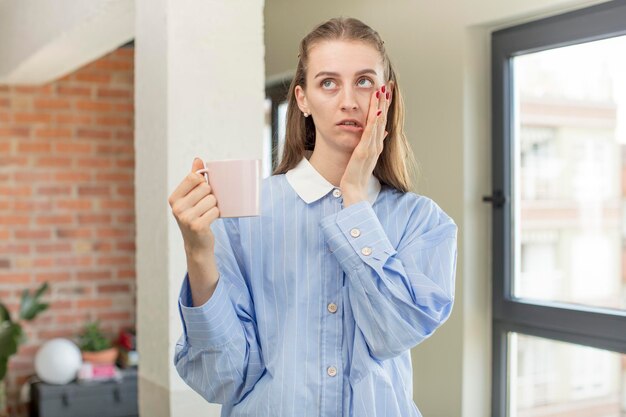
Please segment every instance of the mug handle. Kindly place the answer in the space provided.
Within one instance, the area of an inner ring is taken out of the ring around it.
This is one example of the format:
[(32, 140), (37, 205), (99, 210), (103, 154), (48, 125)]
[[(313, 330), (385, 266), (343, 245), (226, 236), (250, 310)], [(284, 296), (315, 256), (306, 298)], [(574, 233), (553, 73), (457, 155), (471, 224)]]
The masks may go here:
[(202, 169), (196, 171), (197, 174), (203, 174), (205, 179), (206, 183), (209, 184), (208, 171), (207, 167)]

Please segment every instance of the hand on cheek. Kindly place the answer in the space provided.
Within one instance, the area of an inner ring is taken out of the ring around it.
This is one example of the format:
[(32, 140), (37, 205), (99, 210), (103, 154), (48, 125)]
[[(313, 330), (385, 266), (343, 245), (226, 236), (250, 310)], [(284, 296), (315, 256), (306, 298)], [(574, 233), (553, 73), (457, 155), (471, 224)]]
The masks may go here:
[(384, 140), (387, 135), (385, 128), (387, 120), (387, 113), (390, 101), (390, 93), (384, 84), (380, 89), (376, 90), (372, 95), (370, 99), (369, 107), (366, 125), (359, 143), (355, 148), (341, 180), (340, 187), (344, 196), (344, 206), (347, 207), (358, 202), (366, 200), (367, 196), (367, 187), (368, 183), (379, 157), (383, 150), (383, 144)]

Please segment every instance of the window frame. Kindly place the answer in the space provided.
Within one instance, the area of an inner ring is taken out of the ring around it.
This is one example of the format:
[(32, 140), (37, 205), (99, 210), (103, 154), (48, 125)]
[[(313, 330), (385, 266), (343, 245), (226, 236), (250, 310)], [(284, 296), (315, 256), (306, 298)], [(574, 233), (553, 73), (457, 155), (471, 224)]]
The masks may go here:
[(512, 287), (514, 276), (514, 259), (512, 182), (514, 165), (513, 132), (513, 67), (511, 58), (520, 55), (619, 36), (626, 35), (626, 0), (615, 0), (609, 2), (493, 32), (491, 37), (492, 107), (492, 181), (493, 194), (484, 200), (492, 202), (492, 255), (492, 315), (492, 417), (508, 416), (508, 334), (513, 332), (592, 347), (626, 354), (626, 309), (622, 311), (552, 302), (522, 300), (512, 297)]
[(272, 156), (271, 154), (272, 167), (271, 172), (274, 172), (278, 164), (278, 144), (279, 122), (278, 111), (279, 105), (287, 99), (289, 87), (291, 83), (291, 76), (272, 83), (268, 83), (265, 90), (266, 98), (271, 101), (271, 148)]

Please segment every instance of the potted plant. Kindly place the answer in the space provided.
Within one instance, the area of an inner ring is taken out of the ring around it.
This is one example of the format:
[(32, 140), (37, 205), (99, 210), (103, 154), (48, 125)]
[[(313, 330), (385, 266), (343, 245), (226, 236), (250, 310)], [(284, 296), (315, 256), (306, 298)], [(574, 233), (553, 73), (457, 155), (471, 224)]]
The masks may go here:
[(40, 299), (48, 288), (47, 282), (41, 285), (32, 295), (29, 290), (25, 289), (22, 294), (18, 318), (18, 320), (13, 321), (7, 307), (0, 301), (0, 416), (6, 415), (7, 404), (4, 379), (6, 375), (10, 357), (17, 352), (19, 345), (26, 341), (26, 337), (22, 329), (21, 321), (32, 321), (35, 317), (48, 308), (49, 304), (40, 302)]
[(112, 346), (111, 341), (104, 335), (100, 329), (99, 322), (95, 322), (87, 323), (83, 332), (79, 337), (78, 345), (82, 353), (82, 358), (84, 362), (87, 362), (99, 364), (114, 364), (117, 358), (118, 351), (116, 347)]

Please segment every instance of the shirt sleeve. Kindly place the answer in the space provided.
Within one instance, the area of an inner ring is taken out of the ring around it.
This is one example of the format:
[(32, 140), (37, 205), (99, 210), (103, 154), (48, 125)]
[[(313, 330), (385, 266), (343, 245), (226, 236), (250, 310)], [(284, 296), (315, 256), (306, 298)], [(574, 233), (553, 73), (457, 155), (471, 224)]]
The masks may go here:
[(220, 277), (213, 295), (204, 305), (193, 307), (188, 274), (184, 278), (178, 303), (180, 316), (182, 321), (183, 333), (175, 347), (174, 363), (181, 378), (192, 388), (210, 402), (230, 405), (238, 403), (254, 386), (265, 370), (259, 345), (256, 320), (253, 303), (244, 277), (237, 229), (233, 223), (225, 223), (221, 218), (212, 223), (212, 228), (215, 238), (215, 255)]
[(418, 344), (433, 333), (450, 315), (454, 298), (454, 287), (457, 253), (457, 225), (433, 201), (423, 197), (424, 204), (415, 204), (409, 215), (408, 221), (396, 249), (391, 243), (369, 202), (359, 202), (321, 220), (321, 226), (328, 245), (346, 274), (350, 305), (358, 328), (362, 332), (372, 357), (379, 360), (395, 357)]

